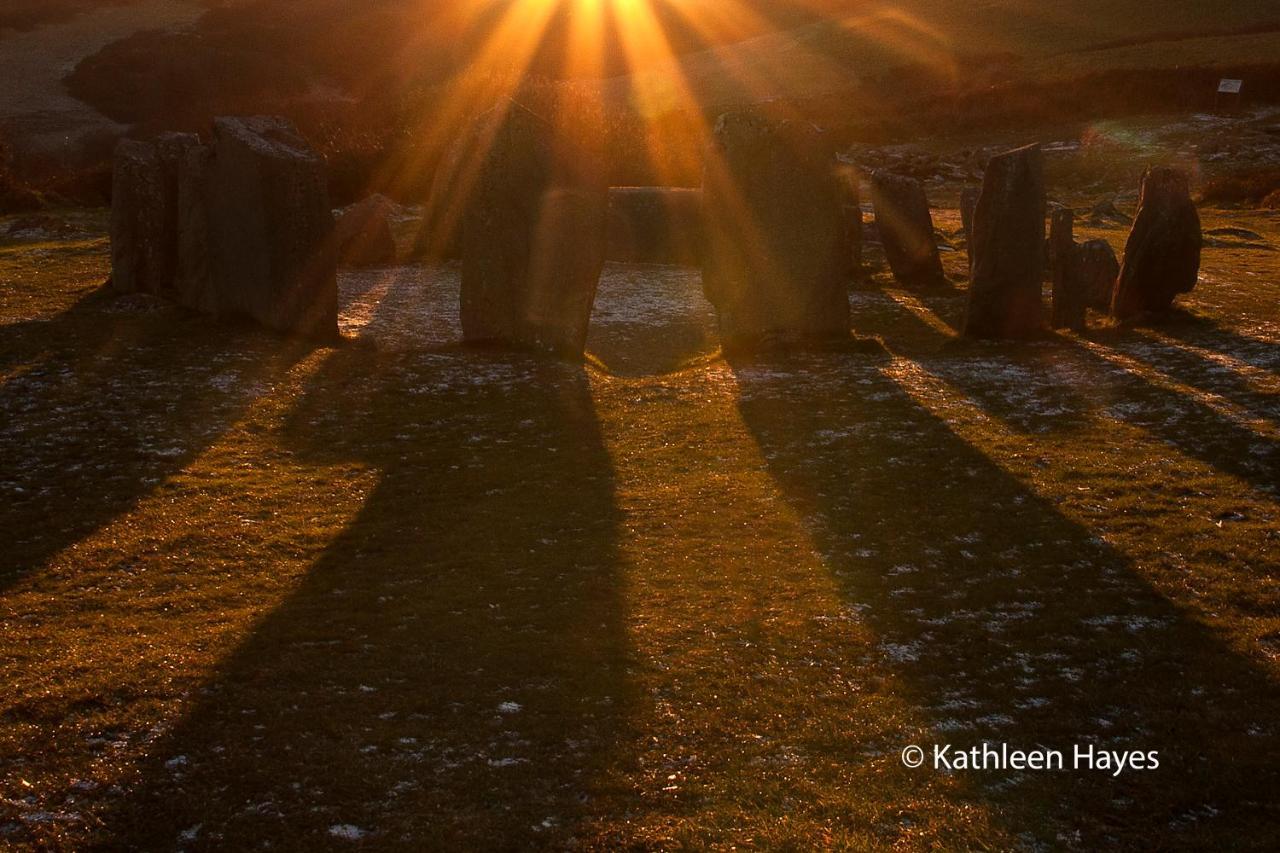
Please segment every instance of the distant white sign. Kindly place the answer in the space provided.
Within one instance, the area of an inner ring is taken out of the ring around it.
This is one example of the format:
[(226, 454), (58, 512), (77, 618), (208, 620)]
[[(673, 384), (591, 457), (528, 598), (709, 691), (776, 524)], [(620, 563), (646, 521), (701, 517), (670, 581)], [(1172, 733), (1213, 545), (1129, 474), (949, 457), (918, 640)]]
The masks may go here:
[(1239, 94), (1242, 89), (1243, 81), (1238, 79), (1222, 79), (1219, 85), (1218, 92), (1222, 94)]

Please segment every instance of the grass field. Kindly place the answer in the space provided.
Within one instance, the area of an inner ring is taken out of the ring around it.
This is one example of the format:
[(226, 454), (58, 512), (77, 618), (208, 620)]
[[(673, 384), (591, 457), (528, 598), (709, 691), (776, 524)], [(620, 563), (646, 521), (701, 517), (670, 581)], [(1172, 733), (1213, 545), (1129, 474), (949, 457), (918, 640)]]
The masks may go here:
[[(692, 270), (611, 266), (602, 285), (585, 368), (457, 347), (457, 269), (408, 267), (343, 275), (343, 347), (311, 350), (249, 329), (212, 325), (148, 300), (104, 295), (108, 245), (102, 237), (0, 246), (0, 526), (6, 532), (0, 601), (0, 843), (17, 847), (193, 848), (716, 847), (1267, 849), (1280, 816), (1280, 557), (1280, 221), (1275, 214), (1205, 211), (1206, 227), (1247, 227), (1263, 238), (1207, 248), (1202, 283), (1170, 325), (997, 347), (955, 343), (964, 290), (927, 297), (896, 289), (883, 273), (849, 293), (857, 332), (878, 345), (753, 362), (724, 360)], [(941, 773), (902, 767), (904, 745), (986, 741), (1160, 751), (1160, 770), (1142, 773)], [(948, 272), (963, 278), (963, 252), (948, 252)], [(1084, 229), (1121, 245), (1121, 228)], [(943, 210), (938, 226), (954, 234), (957, 214)]]

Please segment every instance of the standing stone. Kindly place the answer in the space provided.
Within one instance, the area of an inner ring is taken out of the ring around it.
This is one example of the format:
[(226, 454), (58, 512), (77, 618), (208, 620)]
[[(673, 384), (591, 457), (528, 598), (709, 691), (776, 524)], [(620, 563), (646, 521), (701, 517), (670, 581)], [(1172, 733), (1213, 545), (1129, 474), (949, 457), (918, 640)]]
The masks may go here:
[(948, 284), (943, 271), (927, 197), (921, 183), (913, 178), (878, 170), (871, 175), (871, 194), (878, 232), (885, 254), (896, 280), (904, 286), (926, 288), (944, 287)]
[(1115, 252), (1106, 240), (1094, 239), (1081, 244), (1076, 250), (1075, 261), (1076, 274), (1081, 282), (1081, 286), (1088, 307), (1103, 312), (1109, 312), (1114, 291), (1120, 270), (1120, 264)]
[(118, 145), (114, 160), (111, 229), (113, 286), (122, 293), (140, 292), (169, 297), (174, 292), (178, 263), (179, 224), (178, 217), (179, 173), (186, 151), (199, 146), (199, 138), (193, 134), (166, 133), (149, 142), (126, 140)]
[(1078, 262), (1078, 247), (1074, 240), (1074, 212), (1068, 208), (1053, 211), (1050, 228), (1050, 255), (1052, 262), (1053, 277), (1051, 325), (1054, 329), (1066, 328), (1076, 331), (1083, 331), (1086, 325), (1087, 297), (1084, 287), (1085, 283), (1079, 275)]
[(1190, 195), (1188, 178), (1182, 171), (1167, 167), (1156, 167), (1147, 169), (1142, 180), (1138, 211), (1125, 248), (1124, 256), (1112, 303), (1112, 315), (1120, 321), (1128, 320), (1144, 313), (1168, 311), (1177, 295), (1191, 292), (1197, 283), (1201, 259), (1202, 238), (1200, 218)]
[(273, 330), (325, 339), (337, 337), (337, 294), (334, 258), (329, 243), (333, 223), (323, 162), (286, 119), (269, 117), (215, 119), (213, 156), (207, 167), (209, 265), (219, 313), (247, 316)]
[(347, 208), (337, 217), (333, 235), (333, 243), (337, 251), (339, 264), (352, 267), (369, 267), (393, 264), (396, 260), (397, 250), (392, 224), (396, 205), (384, 195), (375, 194)]
[(969, 257), (970, 264), (972, 268), (972, 251), (973, 219), (981, 193), (981, 188), (968, 186), (962, 189), (960, 199), (960, 213), (963, 232)]
[(609, 190), (608, 260), (620, 262), (659, 263), (695, 266), (700, 263), (702, 245), (704, 241), (702, 214), (702, 193), (700, 189), (668, 187), (622, 187)]
[(163, 239), (166, 216), (164, 190), (158, 153), (154, 144), (135, 140), (122, 140), (115, 149), (113, 167), (112, 207), (110, 225), (112, 266), (111, 281), (115, 290), (122, 293), (158, 293), (163, 286), (165, 249)]
[(220, 313), (217, 291), (214, 284), (210, 251), (210, 226), (209, 215), (212, 203), (212, 182), (213, 148), (206, 146), (198, 146), (187, 150), (180, 165), (178, 179), (178, 255), (175, 279), (175, 298), (180, 304), (197, 311), (215, 316)]
[(965, 335), (978, 338), (1015, 338), (1032, 336), (1042, 330), (1042, 284), (1044, 275), (1046, 199), (1042, 152), (1037, 144), (993, 157), (987, 166), (982, 193), (974, 217), (972, 246), (973, 268)]
[(806, 122), (776, 121), (750, 112), (725, 114), (718, 121), (706, 156), (704, 179), (707, 249), (703, 264), (703, 290), (717, 312), (723, 349), (748, 350), (779, 343), (847, 338), (851, 327), (846, 282), (849, 264), (848, 231), (844, 218), (845, 199), (836, 174), (833, 152), (823, 132)]
[(583, 162), (547, 121), (519, 105), (509, 102), (482, 117), (472, 133), (478, 158), (474, 182), (468, 187), (462, 241), (461, 321), (465, 341), (494, 342), (527, 346), (578, 359), (584, 353), (591, 311), (605, 259), (608, 190), (603, 171), (589, 154)]

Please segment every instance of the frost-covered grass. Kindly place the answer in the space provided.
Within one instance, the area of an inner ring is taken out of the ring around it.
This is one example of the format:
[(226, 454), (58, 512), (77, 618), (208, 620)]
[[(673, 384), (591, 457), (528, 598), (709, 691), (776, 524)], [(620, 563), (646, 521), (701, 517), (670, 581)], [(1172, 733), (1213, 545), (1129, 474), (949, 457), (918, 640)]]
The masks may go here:
[[(313, 350), (241, 327), (214, 325), (149, 300), (103, 295), (104, 241), (0, 245), (0, 782), (0, 846), (245, 849), (618, 847), (1265, 848), (1273, 836), (1280, 783), (1280, 588), (1279, 584), (1280, 262), (1273, 251), (1208, 249), (1203, 284), (1173, 324), (1011, 346), (953, 344), (964, 294), (920, 297), (894, 289), (882, 276), (850, 293), (858, 333), (883, 340), (884, 353), (837, 352), (728, 363), (716, 355), (714, 319), (689, 270), (611, 266), (601, 287), (587, 368), (456, 346), (457, 269), (400, 268), (343, 274), (343, 347)], [(1162, 769), (1144, 774), (938, 773), (901, 767), (906, 744), (987, 742), (1159, 750)], [(1230, 219), (1280, 244), (1275, 220), (1239, 213)]]

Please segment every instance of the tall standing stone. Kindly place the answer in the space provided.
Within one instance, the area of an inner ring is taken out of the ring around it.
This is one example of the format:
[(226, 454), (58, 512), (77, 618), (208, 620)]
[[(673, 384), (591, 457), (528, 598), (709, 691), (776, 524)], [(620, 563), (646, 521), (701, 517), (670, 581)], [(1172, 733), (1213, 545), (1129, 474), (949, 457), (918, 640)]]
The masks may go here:
[(962, 226), (970, 268), (972, 270), (973, 258), (973, 219), (981, 193), (981, 189), (977, 187), (967, 186), (961, 189), (960, 202), (960, 213)]
[(756, 348), (775, 344), (847, 338), (851, 329), (847, 289), (849, 262), (848, 231), (845, 219), (845, 198), (835, 171), (834, 151), (824, 133), (808, 123), (773, 120), (751, 112), (725, 114), (718, 120), (706, 158), (703, 189), (708, 243), (703, 263), (703, 290), (717, 311), (722, 345), (726, 350)]
[(1074, 211), (1065, 208), (1053, 211), (1050, 224), (1050, 243), (1053, 277), (1051, 324), (1054, 329), (1066, 328), (1076, 331), (1083, 331), (1086, 325), (1087, 305), (1087, 296), (1079, 268), (1079, 249), (1074, 239)]
[(1037, 144), (993, 157), (986, 170), (983, 189), (974, 217), (972, 246), (973, 268), (965, 335), (978, 338), (1016, 338), (1032, 336), (1041, 330), (1043, 321), (1042, 284), (1044, 275), (1046, 198), (1042, 152)]
[(527, 346), (574, 358), (584, 353), (591, 312), (606, 254), (608, 187), (601, 168), (588, 153), (585, 158), (549, 122), (517, 104), (508, 103), (483, 116), (473, 130), (474, 152), (479, 157), (465, 191), (466, 203), (462, 240), (461, 321), (465, 341), (494, 342)]
[(204, 174), (207, 208), (209, 267), (219, 313), (245, 315), (273, 330), (319, 338), (337, 337), (337, 296), (334, 253), (328, 243), (333, 225), (324, 163), (286, 119), (269, 117), (215, 119), (214, 152)]
[(1177, 295), (1191, 292), (1197, 283), (1201, 260), (1202, 241), (1201, 222), (1190, 193), (1188, 177), (1182, 171), (1168, 167), (1155, 167), (1147, 170), (1142, 179), (1138, 210), (1126, 247), (1112, 302), (1112, 314), (1120, 321), (1128, 320), (1144, 313), (1168, 311)]
[(153, 143), (124, 139), (116, 146), (113, 163), (112, 209), (110, 223), (112, 269), (111, 280), (114, 289), (122, 293), (159, 293), (164, 281), (165, 249), (163, 239), (166, 217), (164, 183), (159, 164), (159, 155)]
[(918, 180), (879, 169), (871, 175), (870, 184), (877, 229), (889, 264), (896, 280), (905, 286), (924, 288), (945, 287), (948, 283), (943, 271), (928, 200), (923, 187)]

